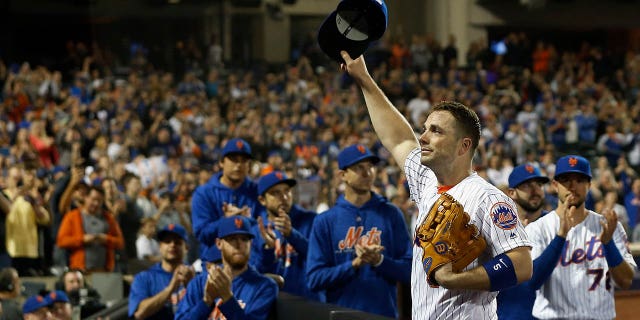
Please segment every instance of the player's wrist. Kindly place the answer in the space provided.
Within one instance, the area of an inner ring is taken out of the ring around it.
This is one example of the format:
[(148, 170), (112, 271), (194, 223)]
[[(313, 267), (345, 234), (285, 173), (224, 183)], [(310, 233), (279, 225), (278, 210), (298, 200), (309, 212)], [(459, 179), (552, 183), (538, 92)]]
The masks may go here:
[(605, 252), (605, 258), (609, 267), (609, 268), (613, 268), (621, 264), (624, 260), (618, 249), (615, 244), (615, 242), (610, 240), (606, 243), (603, 244), (604, 254)]
[(372, 264), (373, 267), (378, 267), (383, 263), (384, 259), (384, 255), (382, 254), (380, 254), (380, 258), (379, 259), (376, 263)]
[(211, 297), (206, 293), (205, 293), (203, 297), (203, 299), (204, 303), (208, 305), (208, 306), (212, 306), (214, 302), (214, 299)]

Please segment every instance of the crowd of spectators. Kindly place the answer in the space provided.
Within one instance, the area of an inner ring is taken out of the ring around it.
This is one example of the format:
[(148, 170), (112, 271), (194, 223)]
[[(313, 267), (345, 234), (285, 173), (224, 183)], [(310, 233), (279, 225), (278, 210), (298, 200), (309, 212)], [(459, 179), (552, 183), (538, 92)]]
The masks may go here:
[[(158, 256), (136, 254), (136, 241), (141, 234), (150, 240), (154, 227), (159, 230), (172, 223), (183, 225), (189, 234), (189, 263), (198, 259), (198, 244), (191, 229), (191, 194), (218, 171), (222, 146), (231, 138), (244, 138), (253, 148), (254, 160), (250, 174), (253, 179), (277, 169), (298, 180), (297, 204), (320, 213), (335, 203), (336, 196), (344, 190), (333, 173), (337, 170), (336, 156), (340, 149), (357, 142), (367, 146), (381, 159), (375, 189), (402, 209), (410, 227), (415, 213), (399, 168), (373, 133), (358, 89), (334, 64), (328, 64), (313, 44), (301, 47), (292, 63), (270, 68), (228, 68), (220, 60), (220, 47), (185, 50), (181, 67), (172, 69), (150, 63), (142, 50), (137, 50), (126, 66), (126, 74), (95, 44), (91, 48), (79, 43), (68, 46), (70, 63), (61, 71), (27, 62), (0, 61), (0, 178), (2, 218), (0, 250), (0, 265), (16, 267), (21, 276), (49, 275), (58, 267), (69, 266), (69, 252), (55, 245), (63, 215), (75, 208), (81, 208), (93, 185), (103, 187), (105, 206), (119, 224), (125, 244), (115, 251), (113, 270), (127, 274), (131, 259), (158, 261)], [(595, 167), (588, 207), (598, 210), (614, 206), (632, 240), (640, 242), (640, 229), (636, 225), (640, 201), (640, 53), (632, 51), (616, 54), (586, 42), (578, 50), (557, 50), (552, 43), (530, 40), (525, 33), (512, 33), (505, 37), (506, 53), (496, 54), (483, 38), (470, 44), (468, 52), (459, 53), (453, 35), (443, 47), (430, 35), (413, 35), (408, 45), (401, 39), (386, 38), (370, 48), (366, 56), (372, 75), (392, 101), (419, 133), (430, 105), (442, 100), (457, 100), (475, 109), (482, 122), (481, 146), (474, 161), (476, 170), (503, 190), (513, 166), (527, 161), (536, 164), (544, 175), (553, 176), (555, 159), (570, 152), (588, 157)], [(554, 208), (553, 190), (548, 190), (548, 208)], [(466, 58), (466, 65), (459, 64), (462, 53)]]

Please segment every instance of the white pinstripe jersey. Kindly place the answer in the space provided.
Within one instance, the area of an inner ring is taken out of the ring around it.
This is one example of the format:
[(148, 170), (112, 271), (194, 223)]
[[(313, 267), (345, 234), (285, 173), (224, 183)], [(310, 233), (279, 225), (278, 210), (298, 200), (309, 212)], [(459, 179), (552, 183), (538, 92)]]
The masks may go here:
[[(526, 233), (517, 216), (515, 203), (504, 193), (474, 173), (446, 192), (462, 204), (470, 217), (470, 221), (477, 226), (487, 243), (487, 247), (484, 253), (466, 268), (471, 269), (489, 260), (495, 256), (521, 246), (530, 246)], [(498, 294), (494, 292), (467, 290), (451, 290), (440, 287), (432, 288), (428, 285), (422, 262), (423, 250), (414, 243), (411, 281), (412, 301), (412, 320), (441, 319), (497, 319), (495, 298)], [(425, 219), (428, 212), (439, 196), (437, 189), (437, 180), (433, 171), (420, 163), (420, 148), (415, 148), (408, 156), (405, 162), (405, 170), (412, 198), (419, 210), (418, 225)]]
[[(587, 216), (584, 221), (574, 227), (568, 232), (562, 254), (550, 277), (536, 293), (536, 298), (533, 310), (533, 315), (540, 319), (615, 319), (615, 309), (613, 280), (609, 275), (609, 270), (600, 239), (602, 228), (600, 221), (605, 217), (589, 210)], [(557, 213), (553, 211), (527, 226), (526, 230), (533, 245), (532, 252), (532, 259), (539, 257), (544, 250), (555, 237), (561, 221)], [(633, 257), (627, 248), (627, 236), (622, 226), (619, 222), (613, 236), (613, 240), (624, 259), (635, 268), (635, 263)]]

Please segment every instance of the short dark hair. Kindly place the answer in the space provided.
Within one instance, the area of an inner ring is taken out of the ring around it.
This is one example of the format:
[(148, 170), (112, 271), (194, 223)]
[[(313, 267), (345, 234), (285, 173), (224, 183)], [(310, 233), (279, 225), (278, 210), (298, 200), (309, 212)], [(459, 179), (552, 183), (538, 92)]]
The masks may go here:
[(476, 150), (479, 144), (479, 140), (481, 135), (481, 128), (480, 121), (475, 111), (461, 103), (453, 101), (442, 101), (432, 107), (431, 112), (440, 111), (446, 111), (452, 114), (457, 121), (462, 136), (471, 138), (473, 150)]
[(95, 191), (99, 193), (104, 197), (105, 195), (105, 190), (100, 186), (94, 185), (92, 185), (88, 187), (88, 193), (92, 192), (90, 191)]

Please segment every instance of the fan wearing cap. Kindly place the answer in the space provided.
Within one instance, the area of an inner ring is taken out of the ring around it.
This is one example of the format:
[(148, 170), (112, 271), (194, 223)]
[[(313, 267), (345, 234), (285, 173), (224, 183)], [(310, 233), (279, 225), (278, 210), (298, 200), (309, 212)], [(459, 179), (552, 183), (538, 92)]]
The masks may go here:
[[(205, 272), (200, 273), (188, 286), (186, 295), (180, 304), (175, 319), (267, 319), (278, 294), (278, 287), (275, 281), (261, 274), (253, 267), (249, 263), (251, 252), (251, 243), (254, 236), (251, 230), (251, 223), (248, 218), (241, 216), (232, 216), (219, 219), (218, 225), (215, 252), (209, 247), (202, 255), (202, 259), (205, 263)], [(221, 252), (222, 264), (218, 266), (217, 261)]]
[(46, 302), (49, 308), (50, 315), (49, 319), (62, 320), (72, 320), (72, 306), (68, 297), (64, 291), (56, 290), (48, 293), (45, 297)]
[(605, 210), (600, 214), (585, 208), (585, 200), (590, 186), (592, 175), (589, 161), (583, 157), (575, 155), (569, 155), (557, 159), (555, 174), (550, 184), (558, 193), (558, 204), (556, 209), (527, 226), (527, 231), (533, 244), (532, 255), (535, 259), (532, 278), (529, 282), (532, 288), (537, 291), (532, 315), (538, 319), (615, 319), (614, 284), (624, 289), (630, 288), (636, 266), (633, 257), (627, 248), (628, 240), (622, 225), (618, 222), (616, 213), (611, 210)]
[(179, 303), (186, 292), (186, 288), (196, 272), (189, 266), (184, 264), (184, 260), (187, 250), (187, 232), (183, 226), (176, 224), (169, 224), (157, 233), (157, 239), (162, 260), (148, 269), (136, 275), (132, 284), (129, 296), (129, 316), (138, 319), (173, 319)]
[[(550, 179), (542, 174), (538, 168), (530, 163), (525, 163), (514, 168), (508, 178), (509, 187), (507, 194), (516, 202), (518, 217), (524, 226), (549, 213), (543, 209), (545, 196), (543, 185), (549, 183)], [(497, 309), (498, 319), (533, 319), (531, 314), (535, 297), (535, 289), (532, 289), (528, 281), (514, 287), (499, 291), (497, 298)], [(557, 260), (560, 255), (559, 249), (555, 255)], [(536, 261), (533, 262), (535, 269)]]
[(248, 142), (242, 139), (235, 138), (230, 140), (224, 145), (220, 162), (221, 172), (214, 174), (207, 183), (196, 188), (193, 194), (191, 203), (192, 221), (194, 233), (200, 244), (200, 255), (209, 248), (216, 248), (215, 241), (218, 225), (218, 220), (223, 217), (238, 215), (254, 218), (263, 210), (257, 199), (257, 184), (248, 178), (252, 157), (251, 148)]
[(396, 282), (409, 282), (411, 270), (411, 243), (408, 237), (405, 221), (400, 210), (385, 198), (371, 190), (376, 176), (376, 164), (380, 159), (362, 144), (354, 144), (343, 149), (338, 155), (339, 176), (345, 189), (332, 208), (316, 217), (311, 231), (307, 264), (307, 274), (310, 290), (324, 293), (326, 302), (350, 308), (397, 318), (398, 312), (396, 297)]
[(271, 273), (281, 275), (285, 281), (282, 290), (289, 293), (315, 300), (319, 300), (318, 294), (309, 290), (305, 273), (308, 248), (308, 240), (316, 213), (302, 208), (293, 204), (293, 188), (296, 184), (296, 180), (288, 178), (284, 172), (274, 171), (261, 177), (258, 182), (259, 201), (267, 209), (257, 219), (257, 224), (252, 228), (255, 238), (252, 244), (251, 263), (262, 273)]
[(51, 315), (49, 309), (49, 301), (44, 297), (40, 295), (33, 295), (26, 299), (23, 305), (22, 310), (24, 320), (43, 320), (48, 319)]

